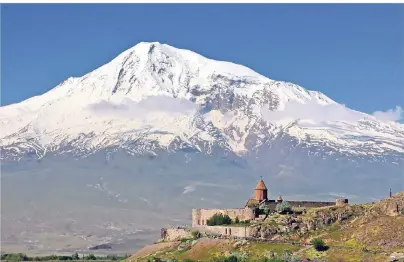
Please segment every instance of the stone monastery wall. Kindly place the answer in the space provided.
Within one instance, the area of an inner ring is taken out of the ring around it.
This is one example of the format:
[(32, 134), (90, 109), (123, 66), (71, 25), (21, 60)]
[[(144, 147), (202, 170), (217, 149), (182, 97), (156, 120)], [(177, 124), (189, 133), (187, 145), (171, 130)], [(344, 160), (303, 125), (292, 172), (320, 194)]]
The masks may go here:
[(165, 228), (161, 229), (161, 239), (162, 239), (166, 241), (174, 241), (186, 238), (190, 238), (192, 237), (191, 233), (188, 229), (182, 228)]
[(243, 227), (227, 226), (202, 226), (204, 227), (197, 228), (195, 228), (201, 232), (219, 235), (233, 236), (242, 238), (246, 238), (251, 236), (252, 227), (248, 226)]
[(288, 202), (294, 207), (308, 207), (306, 208), (319, 207), (332, 206), (336, 205), (336, 202), (331, 202), (313, 201), (286, 201)]
[(236, 209), (193, 209), (192, 212), (192, 227), (205, 226), (207, 225), (207, 220), (217, 213), (220, 213), (224, 215), (228, 215), (232, 220), (236, 219), (237, 216), (240, 221), (249, 220), (255, 219), (255, 215), (253, 209), (249, 208), (238, 208)]
[[(293, 207), (301, 207), (310, 208), (319, 207), (334, 206), (339, 204), (339, 202), (331, 202), (313, 201), (284, 201), (287, 202)], [(273, 211), (275, 211), (277, 204), (280, 204), (277, 202), (268, 202), (267, 205), (268, 205), (270, 210)]]

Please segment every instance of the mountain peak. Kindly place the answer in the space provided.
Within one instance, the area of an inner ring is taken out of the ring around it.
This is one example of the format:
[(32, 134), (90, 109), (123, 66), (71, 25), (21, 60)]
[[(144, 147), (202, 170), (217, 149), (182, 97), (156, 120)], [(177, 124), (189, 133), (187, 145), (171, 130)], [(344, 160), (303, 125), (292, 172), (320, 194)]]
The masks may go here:
[[(32, 150), (32, 142), (41, 147), (44, 152), (58, 148), (63, 143), (69, 144), (87, 137), (86, 150), (117, 146), (128, 143), (142, 134), (142, 142), (157, 147), (167, 147), (179, 139), (185, 144), (198, 150), (209, 152), (211, 147), (219, 145), (238, 154), (248, 152), (279, 136), (287, 134), (301, 143), (316, 145), (327, 144), (335, 150), (343, 149), (352, 153), (367, 153), (370, 145), (381, 152), (388, 151), (401, 152), (404, 144), (404, 129), (398, 125), (381, 124), (365, 114), (351, 110), (335, 102), (320, 92), (307, 90), (295, 84), (269, 79), (242, 65), (209, 59), (189, 50), (180, 49), (156, 42), (142, 42), (125, 51), (110, 62), (81, 77), (68, 79), (47, 93), (7, 107), (0, 108), (1, 115), (0, 122), (2, 133), (1, 147), (11, 149), (16, 155), (24, 151), (20, 147)], [(374, 137), (374, 139), (363, 139), (363, 137)]]

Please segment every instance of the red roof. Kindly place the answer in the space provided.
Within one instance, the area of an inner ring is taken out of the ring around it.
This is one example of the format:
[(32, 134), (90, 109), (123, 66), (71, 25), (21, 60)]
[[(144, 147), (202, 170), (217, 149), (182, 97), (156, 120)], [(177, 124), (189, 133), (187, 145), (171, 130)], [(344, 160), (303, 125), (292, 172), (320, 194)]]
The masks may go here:
[(255, 189), (256, 190), (267, 190), (267, 188), (263, 180), (261, 179), (260, 179)]

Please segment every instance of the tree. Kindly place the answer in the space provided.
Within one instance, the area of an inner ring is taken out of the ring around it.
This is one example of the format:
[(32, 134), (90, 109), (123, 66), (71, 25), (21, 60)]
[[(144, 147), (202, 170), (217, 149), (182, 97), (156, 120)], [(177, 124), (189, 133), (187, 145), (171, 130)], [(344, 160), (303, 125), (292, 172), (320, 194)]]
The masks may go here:
[(78, 254), (76, 251), (75, 254), (72, 255), (72, 260), (79, 260), (80, 259)]
[(97, 260), (97, 259), (94, 254), (89, 254), (86, 258), (85, 256), (85, 260)]
[(224, 215), (220, 213), (215, 213), (211, 218), (207, 220), (207, 224), (208, 226), (223, 225), (228, 225), (232, 222), (229, 216), (228, 215)]
[(10, 261), (29, 261), (29, 260), (28, 256), (22, 253), (17, 253), (15, 254), (2, 254), (1, 256), (1, 260)]
[(266, 219), (269, 215), (270, 211), (269, 207), (265, 204), (264, 203), (262, 204), (258, 207), (259, 211), (261, 214), (265, 214), (265, 216), (263, 220), (265, 221)]
[(328, 247), (327, 247), (322, 239), (321, 239), (316, 238), (312, 239), (311, 243), (316, 250), (319, 251), (323, 251), (328, 249)]
[(70, 256), (58, 256), (58, 260), (64, 261), (71, 260), (72, 260), (72, 257)]
[(239, 218), (237, 216), (235, 219), (235, 223), (234, 221), (235, 224), (239, 224), (240, 222)]
[(201, 237), (201, 233), (197, 230), (193, 230), (192, 232), (191, 230), (191, 234), (194, 239), (199, 239)]
[(292, 207), (287, 201), (283, 201), (285, 202), (282, 202), (278, 204), (277, 203), (276, 210), (277, 212), (283, 214), (288, 213), (292, 211)]

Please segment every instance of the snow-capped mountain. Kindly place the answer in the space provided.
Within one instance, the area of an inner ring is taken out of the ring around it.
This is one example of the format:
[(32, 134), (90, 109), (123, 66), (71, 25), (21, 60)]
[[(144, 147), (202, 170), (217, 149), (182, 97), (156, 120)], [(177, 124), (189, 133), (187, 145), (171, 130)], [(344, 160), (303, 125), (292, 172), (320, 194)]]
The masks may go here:
[(81, 77), (68, 79), (45, 94), (11, 105), (0, 107), (1, 193), (2, 201), (2, 249), (20, 247), (21, 252), (37, 250), (51, 254), (56, 250), (70, 253), (103, 243), (113, 246), (113, 252), (132, 252), (134, 247), (145, 241), (149, 243), (158, 237), (160, 227), (190, 222), (190, 209), (198, 207), (217, 208), (242, 207), (251, 194), (259, 176), (264, 176), (271, 199), (282, 193), (283, 199), (332, 201), (337, 197), (347, 197), (351, 203), (376, 200), (387, 196), (389, 187), (395, 192), (404, 190), (404, 124), (381, 121), (372, 116), (346, 108), (319, 92), (309, 91), (295, 84), (269, 79), (241, 65), (208, 59), (190, 51), (178, 49), (159, 43), (141, 43), (121, 54), (109, 63)]
[(404, 153), (404, 125), (393, 122), (378, 121), (375, 117), (346, 108), (319, 92), (307, 90), (295, 84), (269, 79), (241, 65), (209, 59), (187, 50), (178, 49), (165, 44), (142, 42), (124, 52), (108, 63), (82, 77), (70, 78), (45, 94), (12, 105), (0, 107), (0, 120), (2, 159), (15, 159), (34, 152), (39, 159), (51, 152), (87, 155), (103, 149), (122, 148), (133, 154), (158, 154), (159, 150), (170, 151), (186, 148), (209, 154), (215, 146), (240, 156), (257, 153), (263, 146), (270, 146), (279, 139), (286, 136), (295, 142), (296, 146), (309, 148), (309, 154), (329, 154), (364, 155), (376, 158), (386, 155), (400, 155)]

